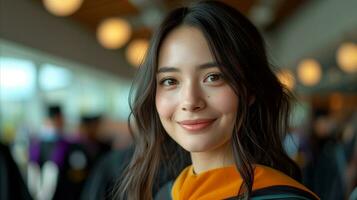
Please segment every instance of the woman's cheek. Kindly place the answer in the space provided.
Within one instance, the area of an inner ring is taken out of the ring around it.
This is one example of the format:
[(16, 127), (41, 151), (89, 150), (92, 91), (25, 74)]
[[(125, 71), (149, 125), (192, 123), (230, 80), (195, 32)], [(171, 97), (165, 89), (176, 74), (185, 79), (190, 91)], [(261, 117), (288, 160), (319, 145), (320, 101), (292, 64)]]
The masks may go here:
[(211, 94), (209, 94), (210, 98), (209, 97), (210, 105), (211, 105), (217, 108), (222, 113), (228, 113), (237, 110), (238, 104), (238, 98), (232, 89), (228, 86), (227, 87), (221, 88), (220, 89), (215, 91), (215, 93)]
[(156, 98), (156, 107), (159, 114), (161, 118), (172, 118), (170, 117), (174, 114), (177, 103), (178, 102), (176, 102), (178, 98), (176, 97), (174, 93), (159, 91), (157, 91)]

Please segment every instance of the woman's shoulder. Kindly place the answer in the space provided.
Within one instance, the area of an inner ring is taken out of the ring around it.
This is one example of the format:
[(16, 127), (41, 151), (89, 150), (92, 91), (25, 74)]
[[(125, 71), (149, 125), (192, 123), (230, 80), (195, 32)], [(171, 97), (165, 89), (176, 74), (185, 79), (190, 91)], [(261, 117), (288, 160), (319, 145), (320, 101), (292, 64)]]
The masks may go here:
[(290, 199), (309, 200), (316, 200), (320, 199), (317, 196), (310, 192), (292, 186), (282, 185), (275, 185), (277, 186), (272, 186), (256, 190), (253, 191), (252, 196), (252, 200), (273, 199)]
[[(270, 186), (253, 191), (252, 194), (251, 199), (254, 200), (275, 199), (301, 200), (318, 200), (318, 198), (310, 193), (300, 189), (294, 187), (288, 186)], [(165, 184), (155, 196), (154, 200), (165, 200), (172, 199), (171, 194), (172, 187), (173, 185), (173, 181), (170, 181), (166, 184)], [(237, 199), (236, 197), (232, 197), (225, 200), (232, 200)]]
[(253, 186), (253, 192), (252, 197), (257, 200), (260, 199), (315, 199), (319, 199), (317, 195), (300, 183), (287, 175), (275, 169), (266, 166), (260, 165), (256, 165), (255, 170), (255, 174)]
[[(318, 196), (316, 195), (302, 184), (290, 177), (279, 171), (269, 167), (261, 165), (254, 165), (254, 178), (253, 189), (251, 199), (255, 200), (268, 199), (290, 199), (313, 200), (319, 200)], [(190, 166), (183, 170), (178, 179), (175, 180), (175, 185), (173, 181), (172, 181), (165, 185), (158, 194), (155, 199), (169, 199), (173, 186), (179, 187), (183, 184), (181, 179), (183, 179), (190, 174)], [(220, 181), (217, 181), (217, 188), (219, 185)]]

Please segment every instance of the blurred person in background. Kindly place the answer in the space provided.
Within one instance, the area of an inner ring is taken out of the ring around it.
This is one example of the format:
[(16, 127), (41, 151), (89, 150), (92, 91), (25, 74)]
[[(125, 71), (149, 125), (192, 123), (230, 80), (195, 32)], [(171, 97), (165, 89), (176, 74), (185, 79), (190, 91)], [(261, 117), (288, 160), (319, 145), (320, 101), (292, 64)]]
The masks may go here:
[(315, 108), (313, 111), (311, 123), (311, 128), (308, 140), (301, 144), (303, 147), (304, 160), (303, 173), (303, 183), (319, 195), (323, 199), (344, 199), (346, 187), (345, 184), (344, 173), (346, 166), (345, 156), (343, 147), (338, 140), (338, 127), (337, 120), (332, 116), (327, 108)]
[(115, 185), (115, 181), (122, 172), (124, 167), (126, 167), (131, 157), (133, 152), (133, 148), (129, 147), (126, 149), (118, 149), (110, 152), (104, 155), (102, 159), (94, 165), (82, 191), (80, 199), (83, 200), (112, 199), (113, 197), (112, 193)]
[(103, 155), (111, 150), (112, 136), (103, 132), (103, 125), (104, 120), (102, 116), (98, 114), (99, 115), (85, 115), (81, 117), (79, 128), (79, 141), (88, 154), (89, 160), (91, 166), (99, 160)]
[(62, 109), (59, 105), (51, 105), (47, 108), (48, 114), (48, 118), (38, 138), (32, 138), (30, 146), (30, 160), (28, 170), (29, 181), (28, 180), (31, 191), (36, 198), (40, 200), (55, 199), (64, 199), (68, 200), (73, 199), (78, 199), (89, 170), (88, 167), (88, 161), (89, 159), (85, 150), (82, 146), (72, 140), (70, 140), (64, 130), (65, 125), (65, 121)]
[(7, 146), (1, 143), (0, 144), (0, 199), (3, 200), (11, 200), (16, 199), (27, 200), (31, 200), (32, 198), (24, 181), (23, 180), (22, 176)]
[(354, 112), (346, 123), (342, 131), (341, 137), (343, 146), (344, 146), (346, 158), (346, 168), (344, 176), (345, 180), (346, 190), (346, 197), (350, 196), (350, 199), (357, 199), (357, 126), (356, 128), (357, 122), (357, 112)]
[[(107, 200), (115, 198), (115, 187), (120, 176), (132, 157), (134, 149), (132, 145), (132, 140), (128, 125), (125, 123), (107, 119), (102, 122), (103, 126), (101, 129), (101, 135), (106, 135), (105, 137), (115, 138), (113, 146), (113, 150), (107, 153), (96, 163), (91, 171), (83, 189), (80, 200), (90, 200), (105, 199)], [(181, 167), (177, 165), (179, 170), (174, 173), (170, 173), (167, 166), (161, 165), (159, 173), (154, 179), (155, 185), (153, 189), (153, 194), (157, 194), (155, 199), (167, 199), (168, 191), (165, 184), (175, 178), (175, 174), (182, 170), (184, 166), (189, 164), (190, 160), (186, 160), (184, 164)], [(158, 192), (161, 187), (162, 189)]]
[[(124, 166), (126, 166), (128, 161), (132, 157), (131, 137), (126, 123), (118, 122), (104, 118), (99, 115), (86, 115), (81, 117), (81, 121), (79, 129), (81, 142), (87, 150), (91, 158), (93, 167), (86, 182), (80, 198), (84, 200), (108, 199), (112, 199), (112, 188), (114, 187), (116, 178), (120, 175)], [(114, 151), (109, 151), (111, 145), (113, 150)]]
[(64, 119), (60, 105), (49, 105), (47, 108), (47, 118), (37, 137), (31, 138), (29, 156), (29, 165), (28, 169), (29, 177), (29, 186), (33, 195), (38, 199), (51, 199), (55, 191), (60, 168), (63, 166), (64, 160), (69, 148), (69, 143), (64, 136)]

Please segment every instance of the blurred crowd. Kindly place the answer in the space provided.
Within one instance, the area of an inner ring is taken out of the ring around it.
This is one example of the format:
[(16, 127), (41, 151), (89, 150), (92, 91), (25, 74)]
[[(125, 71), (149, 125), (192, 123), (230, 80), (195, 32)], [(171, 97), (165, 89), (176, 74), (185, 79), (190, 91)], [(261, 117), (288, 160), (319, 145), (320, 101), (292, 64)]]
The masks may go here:
[(291, 131), (285, 140), (285, 145), (288, 153), (298, 164), (301, 168), (303, 176), (302, 182), (309, 188), (321, 197), (321, 199), (357, 199), (357, 124), (357, 112), (353, 109), (348, 111), (340, 112), (336, 112), (330, 108), (317, 105), (312, 108), (308, 121), (300, 126)]
[[(95, 183), (97, 190), (101, 185), (95, 177), (90, 180), (98, 170), (94, 168), (100, 165), (100, 160), (116, 151), (122, 151), (130, 146), (131, 142), (127, 126), (123, 123), (111, 121), (98, 114), (83, 115), (80, 120), (77, 130), (73, 133), (66, 132), (65, 118), (62, 109), (61, 105), (49, 105), (47, 108), (47, 117), (38, 133), (26, 133), (28, 141), (15, 140), (11, 143), (6, 145), (1, 142), (1, 171), (0, 184), (1, 188), (0, 199), (36, 199), (40, 200), (55, 199), (89, 199), (84, 196), (89, 196), (93, 199), (98, 199), (93, 196), (93, 191), (89, 189), (91, 182)], [(108, 179), (114, 183), (121, 162), (118, 164), (111, 162), (117, 158), (113, 158), (108, 162), (116, 168), (109, 172)], [(18, 159), (18, 153), (14, 152), (19, 145), (26, 147), (25, 164)], [(102, 196), (107, 188), (105, 186), (103, 192)]]
[[(13, 156), (16, 142), (8, 144), (1, 144), (0, 165), (0, 174), (0, 199), (36, 199), (40, 200), (59, 199), (111, 199), (115, 193), (116, 182), (122, 171), (132, 155), (131, 140), (128, 127), (123, 123), (110, 121), (100, 114), (94, 115), (83, 115), (75, 133), (66, 133), (65, 128), (65, 121), (61, 105), (51, 105), (47, 108), (47, 117), (40, 132), (36, 134), (30, 134), (27, 147), (27, 158), (25, 166)], [(293, 127), (285, 140), (286, 151), (299, 165), (303, 173), (303, 183), (323, 199), (357, 199), (357, 112), (353, 109), (346, 112), (334, 112), (329, 107), (313, 106), (308, 120), (297, 127)], [(155, 192), (167, 181), (171, 179), (163, 170), (158, 179), (158, 183)]]

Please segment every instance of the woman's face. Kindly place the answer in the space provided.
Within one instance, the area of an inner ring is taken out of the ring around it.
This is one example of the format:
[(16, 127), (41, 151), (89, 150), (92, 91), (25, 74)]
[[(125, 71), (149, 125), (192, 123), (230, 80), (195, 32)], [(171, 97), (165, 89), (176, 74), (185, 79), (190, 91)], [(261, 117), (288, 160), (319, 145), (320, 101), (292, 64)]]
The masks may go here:
[(181, 26), (172, 31), (164, 40), (160, 49), (157, 77), (156, 106), (161, 122), (167, 133), (180, 145), (189, 152), (209, 152), (226, 146), (231, 138), (236, 117), (238, 102), (238, 98), (232, 89), (225, 80), (213, 56), (210, 51), (208, 44), (204, 36), (200, 30), (196, 28), (187, 26)]

